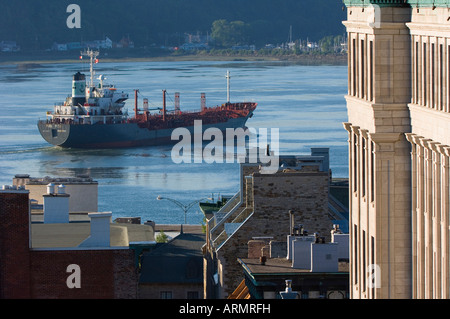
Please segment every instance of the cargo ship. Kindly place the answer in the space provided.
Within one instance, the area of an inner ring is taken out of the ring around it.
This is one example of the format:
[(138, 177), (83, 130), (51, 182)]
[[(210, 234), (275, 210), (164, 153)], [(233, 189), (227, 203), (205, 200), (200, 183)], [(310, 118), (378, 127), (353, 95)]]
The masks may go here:
[(128, 93), (118, 90), (115, 86), (104, 83), (105, 77), (101, 74), (97, 79), (99, 83), (94, 83), (95, 73), (94, 64), (98, 63), (98, 51), (87, 50), (81, 53), (80, 59), (86, 56), (90, 59), (90, 81), (87, 82), (85, 74), (78, 72), (73, 75), (72, 86), (72, 94), (61, 104), (55, 105), (52, 112), (48, 110), (46, 120), (38, 120), (38, 128), (41, 135), (48, 143), (65, 148), (120, 148), (171, 144), (177, 142), (172, 140), (172, 132), (177, 128), (186, 128), (194, 135), (194, 121), (201, 121), (202, 132), (209, 128), (217, 128), (224, 132), (229, 128), (235, 129), (244, 128), (248, 119), (252, 117), (258, 103), (251, 102), (230, 103), (230, 77), (227, 71), (227, 103), (207, 108), (205, 94), (201, 93), (200, 102), (201, 106), (199, 111), (182, 111), (180, 107), (180, 100), (179, 93), (175, 93), (174, 110), (168, 110), (166, 103), (166, 90), (162, 90), (162, 107), (154, 108), (149, 108), (147, 97), (142, 99), (142, 105), (139, 107), (139, 90), (134, 90), (134, 116), (129, 116), (128, 111), (123, 109), (129, 97)]

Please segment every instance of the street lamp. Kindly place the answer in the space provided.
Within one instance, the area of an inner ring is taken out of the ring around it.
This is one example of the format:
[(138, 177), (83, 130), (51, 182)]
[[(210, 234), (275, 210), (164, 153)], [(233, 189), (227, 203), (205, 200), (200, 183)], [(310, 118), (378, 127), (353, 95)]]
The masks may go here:
[(195, 205), (195, 204), (200, 202), (201, 201), (210, 198), (203, 198), (192, 202), (186, 205), (182, 203), (181, 202), (171, 198), (163, 197), (159, 195), (157, 196), (157, 200), (168, 200), (172, 202), (178, 206), (184, 211), (185, 219), (184, 224), (188, 223), (187, 222), (186, 217), (187, 219), (187, 211)]

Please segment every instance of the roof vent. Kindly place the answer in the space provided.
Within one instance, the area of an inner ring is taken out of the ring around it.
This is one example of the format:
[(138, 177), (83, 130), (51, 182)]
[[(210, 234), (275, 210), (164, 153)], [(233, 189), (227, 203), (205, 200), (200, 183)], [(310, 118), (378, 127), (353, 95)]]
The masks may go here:
[(65, 194), (65, 189), (66, 187), (62, 184), (58, 186), (58, 194), (63, 195), (61, 194)]
[(103, 212), (101, 213), (90, 213), (88, 214), (91, 220), (90, 225), (90, 236), (79, 245), (81, 247), (110, 247), (110, 227), (112, 212)]
[(298, 292), (294, 291), (292, 291), (292, 280), (286, 280), (286, 287), (285, 291), (280, 292), (280, 295), (282, 299), (299, 299), (300, 296), (299, 296)]
[(47, 194), (52, 195), (50, 194), (55, 194), (55, 184), (51, 183), (50, 182), (47, 186)]

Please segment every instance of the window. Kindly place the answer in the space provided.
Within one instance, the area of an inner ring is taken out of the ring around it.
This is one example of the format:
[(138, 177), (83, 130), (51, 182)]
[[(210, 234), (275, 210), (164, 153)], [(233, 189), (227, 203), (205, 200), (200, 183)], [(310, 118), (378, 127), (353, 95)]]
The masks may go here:
[(433, 42), (431, 45), (430, 64), (430, 106), (431, 108), (435, 108), (435, 102), (436, 104), (435, 97), (435, 45)]
[[(375, 237), (371, 236), (371, 265), (375, 265), (375, 243), (374, 238)], [(375, 286), (373, 283), (372, 288), (372, 297), (374, 300), (375, 296)], [(372, 270), (375, 271), (375, 270), (376, 269)]]
[(371, 142), (370, 167), (371, 170), (370, 175), (370, 189), (371, 187), (370, 201), (372, 202), (374, 201), (375, 183), (375, 143), (373, 142)]
[(362, 291), (365, 291), (366, 289), (366, 278), (367, 274), (366, 267), (366, 244), (365, 240), (366, 236), (366, 233), (363, 229), (362, 236), (362, 259), (363, 257), (362, 264), (363, 283)]
[(364, 40), (361, 40), (361, 44), (360, 42), (361, 47), (360, 54), (361, 54), (360, 58), (361, 62), (361, 74), (360, 78), (361, 84), (360, 98), (364, 98), (363, 99), (366, 97), (365, 90), (365, 51)]
[(321, 297), (320, 295), (320, 291), (318, 290), (312, 290), (308, 292), (308, 299), (317, 299)]
[(358, 257), (359, 259), (358, 252), (358, 238), (359, 240), (358, 231), (358, 226), (356, 225), (354, 225), (354, 233), (352, 236), (352, 237), (354, 240), (354, 255), (352, 259), (353, 261), (354, 279), (354, 283), (357, 284), (358, 282)]
[(423, 43), (422, 62), (422, 88), (423, 94), (422, 101), (422, 105), (426, 106), (428, 105), (427, 100), (427, 53), (426, 51), (427, 47), (426, 43)]
[(439, 63), (438, 68), (439, 86), (438, 90), (439, 94), (438, 105), (438, 110), (443, 110), (443, 97), (444, 99), (443, 93), (444, 89), (443, 82), (443, 70), (444, 72), (443, 65), (443, 46), (444, 45), (440, 44), (439, 49)]
[(369, 71), (370, 84), (369, 93), (369, 100), (373, 102), (374, 96), (373, 92), (374, 88), (374, 70), (373, 51), (373, 41), (370, 41), (369, 46), (369, 51), (370, 49), (369, 56), (370, 60)]
[(197, 291), (188, 291), (187, 294), (187, 299), (199, 299), (199, 292)]
[(362, 170), (361, 175), (362, 183), (361, 188), (361, 193), (363, 197), (366, 195), (366, 142), (364, 137), (362, 137), (362, 145), (361, 150), (362, 152), (361, 167), (362, 165), (361, 170)]
[(357, 141), (358, 137), (355, 133), (354, 135), (353, 144), (354, 149), (353, 160), (353, 167), (354, 165), (353, 172), (353, 179), (354, 177), (353, 184), (354, 182), (353, 188), (355, 189), (352, 189), (356, 192), (358, 188), (357, 186), (358, 178), (358, 145)]
[(446, 77), (447, 85), (446, 104), (447, 104), (446, 111), (449, 112), (450, 112), (450, 102), (449, 98), (450, 94), (450, 45), (448, 45), (447, 52), (447, 73)]
[(417, 105), (419, 102), (419, 42), (416, 42), (415, 51), (415, 101), (414, 101)]
[(352, 66), (352, 95), (355, 96), (357, 95), (357, 56), (356, 39), (353, 39), (352, 42), (352, 59), (353, 57)]
[(160, 294), (160, 299), (172, 299), (172, 291), (161, 291)]

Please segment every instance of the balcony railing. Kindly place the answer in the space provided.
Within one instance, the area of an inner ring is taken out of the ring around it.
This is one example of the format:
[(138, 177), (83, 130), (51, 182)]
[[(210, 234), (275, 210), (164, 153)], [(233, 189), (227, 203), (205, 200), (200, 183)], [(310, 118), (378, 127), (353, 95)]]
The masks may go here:
[(253, 181), (251, 177), (247, 177), (245, 180), (245, 192), (242, 197), (242, 202), (241, 199), (241, 193), (239, 192), (220, 209), (215, 215), (215, 217), (209, 220), (208, 225), (209, 232), (207, 235), (209, 248), (218, 249), (225, 243), (227, 239), (231, 237), (238, 228), (250, 217), (253, 212)]

